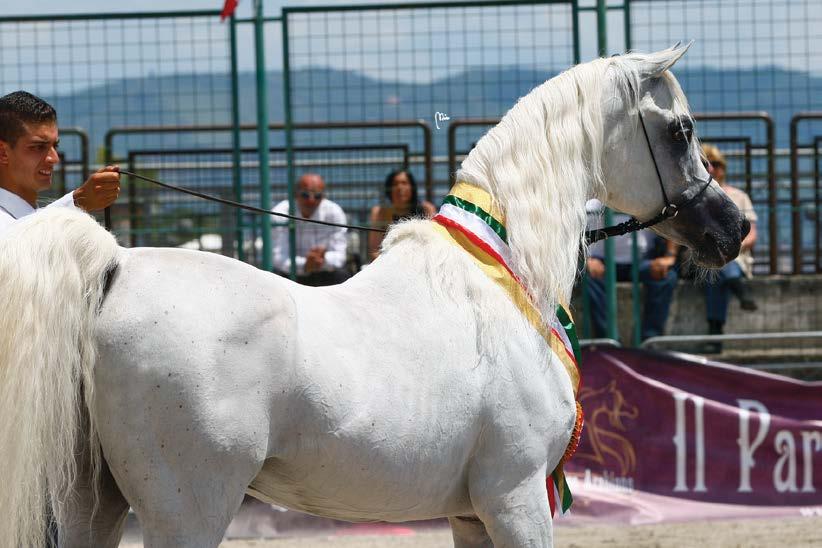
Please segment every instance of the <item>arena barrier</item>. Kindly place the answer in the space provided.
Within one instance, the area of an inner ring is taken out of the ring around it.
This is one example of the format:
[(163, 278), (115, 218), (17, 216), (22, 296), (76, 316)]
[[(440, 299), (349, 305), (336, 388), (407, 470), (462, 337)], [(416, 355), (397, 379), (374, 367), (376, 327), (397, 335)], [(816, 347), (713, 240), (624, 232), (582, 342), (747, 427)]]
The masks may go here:
[(613, 521), (633, 524), (723, 518), (822, 515), (822, 458), (816, 454), (822, 451), (822, 382), (806, 382), (697, 358), (690, 355), (604, 347), (584, 350), (582, 362), (583, 389), (580, 394), (586, 418), (581, 446), (566, 468), (574, 494), (573, 519), (581, 520)]

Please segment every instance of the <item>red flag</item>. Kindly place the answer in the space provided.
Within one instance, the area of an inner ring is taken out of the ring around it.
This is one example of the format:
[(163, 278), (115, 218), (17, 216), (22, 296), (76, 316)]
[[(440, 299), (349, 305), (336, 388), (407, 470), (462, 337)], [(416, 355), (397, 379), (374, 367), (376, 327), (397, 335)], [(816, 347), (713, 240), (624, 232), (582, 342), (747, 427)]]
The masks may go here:
[(225, 0), (223, 8), (219, 18), (223, 21), (227, 18), (232, 16), (238, 4), (238, 0)]

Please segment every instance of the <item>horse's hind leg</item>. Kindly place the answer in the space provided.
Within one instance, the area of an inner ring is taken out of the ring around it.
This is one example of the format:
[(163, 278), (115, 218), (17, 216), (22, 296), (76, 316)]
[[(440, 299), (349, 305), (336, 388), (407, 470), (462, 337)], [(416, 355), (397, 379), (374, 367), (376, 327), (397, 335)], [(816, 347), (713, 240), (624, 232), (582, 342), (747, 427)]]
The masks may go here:
[(514, 485), (506, 485), (497, 481), (493, 477), (488, 480), (479, 480), (472, 482), (470, 489), (471, 499), (478, 517), (481, 519), (496, 548), (545, 548), (553, 546), (553, 531), (544, 476), (544, 472), (540, 471)]
[(477, 518), (454, 517), (449, 519), (453, 537), (455, 548), (493, 548), (493, 544), (487, 532), (483, 523)]
[(188, 477), (179, 482), (161, 486), (155, 483), (152, 494), (141, 493), (141, 503), (134, 508), (143, 528), (143, 540), (145, 548), (217, 548), (223, 538), (227, 528), (240, 506), (247, 486), (247, 482), (230, 484), (219, 477), (221, 470), (212, 470), (209, 477)]
[[(74, 494), (64, 507), (59, 525), (58, 540), (60, 548), (78, 548), (82, 547), (109, 548), (116, 548), (119, 544), (123, 533), (123, 529), (129, 506), (119, 489), (112, 476), (107, 463), (102, 461), (96, 497), (91, 485), (90, 463), (86, 457), (79, 464), (79, 475)], [(80, 455), (87, 457), (87, 450)]]
[[(141, 447), (124, 444), (111, 448), (114, 475), (135, 512), (142, 527), (144, 548), (215, 548), (219, 545), (232, 518), (238, 510), (248, 486), (260, 467), (251, 454), (237, 450), (237, 454), (216, 447), (203, 438), (195, 440), (172, 432), (154, 432), (147, 438), (158, 441)], [(175, 445), (163, 440), (175, 440)], [(176, 430), (185, 432), (186, 428), (182, 427)]]

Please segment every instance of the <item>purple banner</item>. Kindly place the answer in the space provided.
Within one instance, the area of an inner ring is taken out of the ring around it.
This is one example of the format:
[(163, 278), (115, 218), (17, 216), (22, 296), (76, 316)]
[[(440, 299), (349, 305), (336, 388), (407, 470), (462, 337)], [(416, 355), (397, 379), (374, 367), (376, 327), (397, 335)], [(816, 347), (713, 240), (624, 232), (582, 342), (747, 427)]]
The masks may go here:
[(608, 503), (624, 510), (634, 501), (653, 506), (680, 500), (691, 514), (700, 512), (684, 499), (726, 509), (725, 515), (746, 514), (725, 505), (752, 507), (796, 507), (791, 511), (816, 512), (822, 503), (822, 382), (804, 382), (719, 363), (706, 363), (685, 356), (626, 349), (600, 349), (583, 351), (582, 364), (583, 388), (580, 395), (586, 417), (581, 445), (566, 467), (577, 502), (572, 511), (586, 513), (593, 502), (606, 514)]

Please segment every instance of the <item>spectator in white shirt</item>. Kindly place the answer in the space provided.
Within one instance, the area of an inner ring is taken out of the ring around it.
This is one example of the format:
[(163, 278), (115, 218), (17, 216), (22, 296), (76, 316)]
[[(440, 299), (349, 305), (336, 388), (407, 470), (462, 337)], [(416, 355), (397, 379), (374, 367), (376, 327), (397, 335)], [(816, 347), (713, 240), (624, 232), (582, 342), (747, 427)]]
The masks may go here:
[[(676, 260), (679, 247), (676, 243), (665, 240), (649, 230), (642, 230), (637, 233), (639, 278), (645, 288), (644, 303), (641, 324), (641, 335), (642, 339), (663, 335), (673, 295), (678, 279)], [(593, 338), (605, 337), (608, 319), (605, 286), (605, 245), (603, 240), (590, 246), (586, 267), (589, 277), (586, 287), (590, 301), (590, 313), (592, 322)], [(614, 259), (617, 281), (627, 281), (631, 280), (632, 254), (632, 241), (630, 235), (614, 238)], [(588, 214), (589, 228), (602, 228), (602, 214), (604, 206), (599, 200), (593, 199), (587, 202), (586, 209)], [(616, 212), (613, 219), (614, 224), (627, 221), (629, 217)]]
[[(54, 168), (59, 161), (57, 120), (54, 108), (43, 100), (27, 92), (17, 91), (0, 98), (0, 233), (17, 220), (36, 211), (39, 193), (50, 189)], [(50, 206), (74, 207), (90, 212), (105, 208), (115, 200), (119, 193), (119, 167), (107, 166), (94, 174), (80, 187), (54, 202)]]
[[(305, 285), (320, 286), (337, 284), (346, 280), (350, 275), (346, 267), (347, 249), (346, 228), (298, 222), (296, 229), (296, 261), (297, 282)], [(325, 197), (325, 183), (320, 175), (313, 173), (306, 173), (298, 180), (296, 200), (298, 212), (303, 218), (342, 224), (346, 224), (346, 217), (341, 207)], [(288, 277), (290, 271), (291, 263), (288, 228), (283, 225), (273, 228), (273, 261), (275, 272)], [(288, 213), (288, 201), (284, 200), (277, 204), (272, 211), (280, 213)]]

